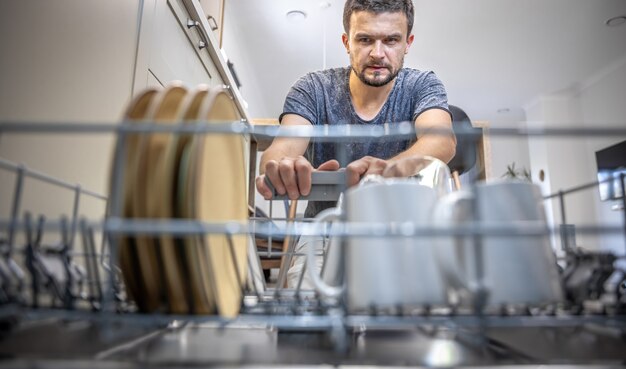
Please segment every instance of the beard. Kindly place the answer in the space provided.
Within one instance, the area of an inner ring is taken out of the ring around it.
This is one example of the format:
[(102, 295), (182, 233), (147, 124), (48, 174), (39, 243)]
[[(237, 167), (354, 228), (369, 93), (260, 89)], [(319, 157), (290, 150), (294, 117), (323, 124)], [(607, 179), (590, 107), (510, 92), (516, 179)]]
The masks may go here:
[(363, 67), (359, 73), (353, 65), (352, 68), (355, 73), (361, 82), (369, 86), (376, 87), (380, 87), (385, 85), (395, 79), (401, 69), (402, 69), (403, 62), (398, 69), (394, 70), (392, 66), (388, 64), (381, 65), (389, 71), (388, 77), (382, 79), (378, 79), (380, 72), (375, 72), (373, 77), (366, 76), (365, 70), (373, 65), (369, 64)]

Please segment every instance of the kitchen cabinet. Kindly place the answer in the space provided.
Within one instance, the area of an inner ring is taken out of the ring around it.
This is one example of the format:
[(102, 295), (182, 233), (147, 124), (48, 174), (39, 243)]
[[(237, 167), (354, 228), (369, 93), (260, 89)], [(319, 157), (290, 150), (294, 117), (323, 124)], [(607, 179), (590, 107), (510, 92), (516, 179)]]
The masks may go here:
[(154, 1), (145, 2), (141, 24), (136, 67), (135, 92), (147, 87), (149, 79), (156, 79), (162, 86), (171, 81), (178, 80), (191, 87), (200, 84), (217, 85), (223, 83), (214, 63), (205, 49), (208, 41), (202, 37), (201, 33), (188, 13), (182, 0)]
[[(212, 33), (210, 23), (204, 13), (204, 8), (199, 1), (185, 0), (147, 0), (144, 4), (138, 42), (134, 86), (134, 94), (147, 87), (158, 85), (164, 86), (173, 81), (179, 81), (190, 88), (202, 83), (210, 86), (225, 85), (230, 87), (236, 104), (243, 119), (248, 120), (242, 97), (227, 66), (224, 54), (219, 47), (218, 42)], [(244, 156), (246, 160), (245, 167), (250, 169), (250, 139), (246, 135)], [(219, 5), (208, 7), (214, 12), (224, 6), (205, 1), (203, 5)]]
[(204, 83), (210, 85), (226, 85), (230, 87), (236, 105), (243, 118), (248, 121), (247, 107), (239, 90), (236, 86), (234, 78), (228, 67), (225, 52), (219, 47), (219, 43), (213, 34), (205, 13), (198, 0), (146, 0), (142, 9), (137, 48), (133, 89), (134, 94), (157, 80), (161, 86), (175, 80), (182, 82), (189, 87)]
[[(46, 2), (9, 0), (0, 3), (0, 45), (5, 52), (0, 59), (0, 78), (4, 83), (0, 87), (0, 120), (17, 122), (102, 123), (119, 122), (130, 99), (146, 87), (163, 85), (178, 79), (190, 88), (199, 84), (234, 86), (224, 59), (198, 2), (189, 0), (98, 1), (90, 0), (60, 0), (50, 4)], [(60, 135), (31, 133), (1, 135), (0, 157), (26, 166), (101, 194), (108, 193), (108, 177), (113, 145), (113, 135), (109, 133)], [(47, 187), (25, 192), (24, 207), (38, 214), (53, 216), (68, 212), (69, 202), (59, 196), (49, 196)], [(101, 204), (83, 203), (79, 212), (93, 218), (101, 218), (105, 212)], [(12, 191), (1, 192), (0, 209), (10, 209)], [(12, 190), (15, 178), (2, 172), (0, 187)], [(247, 116), (239, 91), (231, 88), (242, 117)], [(23, 32), (14, 32), (24, 24), (30, 24)], [(191, 18), (196, 19), (193, 27), (186, 26)]]
[(225, 0), (200, 0), (200, 4), (206, 15), (210, 26), (215, 35), (215, 36), (219, 43), (219, 46), (222, 47), (222, 40), (224, 25), (224, 16)]

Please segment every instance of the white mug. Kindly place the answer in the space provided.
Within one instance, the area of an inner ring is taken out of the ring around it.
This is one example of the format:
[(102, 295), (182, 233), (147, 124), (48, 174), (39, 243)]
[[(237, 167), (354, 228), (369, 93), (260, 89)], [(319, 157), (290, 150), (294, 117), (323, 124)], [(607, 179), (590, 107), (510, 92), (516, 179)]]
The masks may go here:
[[(316, 268), (306, 268), (315, 287), (322, 295), (329, 297), (339, 297), (345, 290), (347, 307), (351, 311), (360, 311), (372, 308), (381, 309), (442, 304), (446, 303), (445, 289), (435, 263), (435, 246), (433, 237), (392, 237), (381, 235), (381, 237), (350, 236), (341, 244), (345, 246), (343, 263), (339, 262), (341, 253), (330, 250), (326, 262), (325, 272), (333, 274), (333, 269), (344, 267), (344, 287), (332, 286), (324, 282), (320, 277)], [(407, 178), (380, 179), (346, 190), (342, 206), (325, 210), (315, 218), (318, 223), (340, 220), (356, 226), (383, 225), (387, 227), (409, 223), (418, 227), (427, 227), (431, 222), (431, 217), (438, 198), (437, 190), (419, 183), (421, 179)], [(307, 265), (315, 265), (314, 247), (307, 247)], [(331, 239), (333, 248), (339, 243)]]
[[(513, 304), (544, 304), (562, 300), (562, 290), (554, 254), (549, 243), (547, 223), (539, 186), (527, 182), (513, 181), (499, 181), (476, 184), (474, 192), (460, 191), (448, 194), (438, 202), (433, 219), (435, 225), (443, 229), (451, 229), (455, 227), (476, 225), (481, 226), (485, 233), (479, 236), (482, 246), (482, 282), (477, 279), (477, 258), (474, 235), (441, 236), (437, 238), (437, 262), (449, 294), (463, 305), (470, 304), (479, 282), (488, 290), (486, 305)], [(527, 234), (493, 234), (488, 233), (499, 228), (510, 227), (521, 229), (524, 225), (531, 231)]]

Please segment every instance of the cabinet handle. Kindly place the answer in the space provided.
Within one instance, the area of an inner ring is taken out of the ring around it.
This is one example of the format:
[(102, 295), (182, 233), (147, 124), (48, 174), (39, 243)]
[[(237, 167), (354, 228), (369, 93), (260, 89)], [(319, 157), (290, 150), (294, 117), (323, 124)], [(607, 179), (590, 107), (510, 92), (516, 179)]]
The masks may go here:
[(193, 27), (199, 26), (200, 23), (197, 21), (191, 20), (193, 19), (188, 19), (187, 22), (187, 28), (189, 29)]
[(209, 24), (212, 31), (216, 31), (218, 29), (218, 25), (216, 19), (212, 16), (210, 14), (207, 18)]
[(205, 48), (206, 48), (207, 45), (206, 44), (204, 41), (199, 41), (198, 46), (199, 49), (201, 50)]

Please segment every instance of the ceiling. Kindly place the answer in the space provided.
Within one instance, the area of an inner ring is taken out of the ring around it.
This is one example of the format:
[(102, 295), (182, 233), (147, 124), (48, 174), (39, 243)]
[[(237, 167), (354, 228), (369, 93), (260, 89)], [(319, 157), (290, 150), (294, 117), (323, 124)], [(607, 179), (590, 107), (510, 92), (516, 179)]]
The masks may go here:
[[(604, 24), (611, 16), (626, 15), (626, 0), (474, 0), (470, 1), (448, 0), (414, 0), (416, 11), (414, 30), (415, 40), (405, 60), (405, 66), (436, 72), (446, 86), (450, 103), (463, 107), (472, 119), (508, 123), (524, 120), (523, 106), (539, 96), (577, 87), (607, 68), (626, 60), (626, 25), (608, 27)], [(295, 80), (309, 71), (348, 65), (348, 57), (341, 42), (343, 0), (227, 0), (225, 20), (231, 33), (223, 38), (226, 52), (237, 47), (240, 51), (231, 56), (243, 83), (242, 92), (247, 99), (252, 117), (277, 117), (281, 112), (284, 96)], [(308, 16), (298, 23), (286, 18), (288, 10), (303, 10)]]

